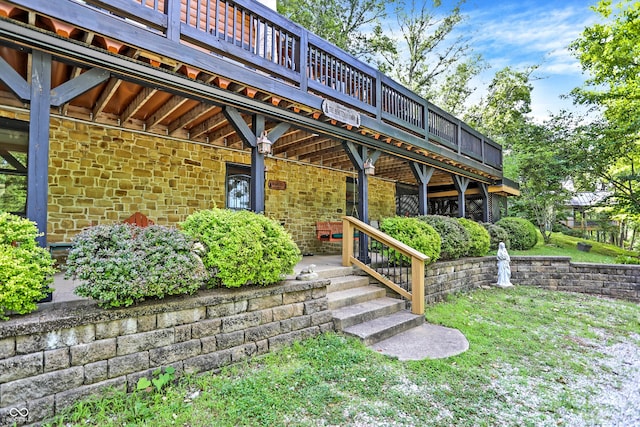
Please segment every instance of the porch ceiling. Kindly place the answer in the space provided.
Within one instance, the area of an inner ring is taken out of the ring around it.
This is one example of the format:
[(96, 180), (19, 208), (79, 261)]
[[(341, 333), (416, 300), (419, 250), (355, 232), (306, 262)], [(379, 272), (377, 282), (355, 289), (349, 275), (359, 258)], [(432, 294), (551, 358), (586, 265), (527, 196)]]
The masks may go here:
[[(4, 3), (0, 0), (0, 15), (30, 25), (83, 46), (103, 50), (139, 63), (147, 64), (170, 75), (186, 76), (199, 82), (231, 92), (326, 123), (369, 137), (372, 141), (385, 142), (393, 153), (385, 152), (376, 163), (375, 176), (409, 184), (417, 183), (408, 164), (409, 157), (415, 159), (416, 153), (425, 157), (426, 163), (436, 167), (429, 187), (452, 185), (451, 170), (474, 177), (490, 183), (500, 177), (480, 168), (476, 169), (468, 164), (411, 145), (393, 136), (382, 135), (366, 128), (354, 129), (350, 126), (337, 124), (317, 110), (281, 97), (271, 91), (232, 81), (162, 56), (141, 50), (64, 23)], [(57, 108), (52, 108), (51, 112), (53, 116), (67, 117), (188, 140), (207, 145), (245, 150), (241, 139), (223, 113), (223, 103), (218, 105), (172, 93), (167, 88), (147, 86), (112, 74), (106, 81)], [(355, 170), (343, 148), (341, 133), (330, 134), (294, 125), (273, 144), (273, 156), (349, 172)], [(29, 50), (0, 39), (0, 55), (23, 79), (27, 80), (30, 57)], [(89, 67), (68, 60), (54, 57), (52, 72), (52, 87), (56, 88), (88, 71)], [(24, 108), (25, 104), (0, 82), (0, 104)], [(266, 129), (270, 130), (281, 122), (267, 115)], [(253, 112), (241, 112), (250, 127)]]

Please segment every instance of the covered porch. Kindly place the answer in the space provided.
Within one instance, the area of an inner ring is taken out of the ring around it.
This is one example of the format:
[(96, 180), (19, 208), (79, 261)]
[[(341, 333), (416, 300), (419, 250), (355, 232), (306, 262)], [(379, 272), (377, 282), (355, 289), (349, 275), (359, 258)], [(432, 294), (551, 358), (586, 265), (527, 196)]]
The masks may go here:
[(62, 2), (4, 0), (0, 2), (0, 145), (3, 163), (0, 173), (24, 187), (25, 200), (18, 212), (37, 222), (44, 235), (40, 243), (69, 242), (76, 233), (89, 225), (122, 220), (138, 210), (159, 224), (175, 225), (195, 210), (214, 206), (259, 211), (282, 222), (306, 253), (320, 253), (326, 246), (315, 240), (316, 221), (336, 221), (348, 213), (365, 221), (402, 213), (399, 186), (410, 189), (417, 214), (447, 212), (486, 221), (493, 220), (491, 205), (503, 195), (501, 147), (449, 114), (407, 90), (384, 75), (259, 4), (251, 1), (122, 1), (115, 4), (98, 0)]

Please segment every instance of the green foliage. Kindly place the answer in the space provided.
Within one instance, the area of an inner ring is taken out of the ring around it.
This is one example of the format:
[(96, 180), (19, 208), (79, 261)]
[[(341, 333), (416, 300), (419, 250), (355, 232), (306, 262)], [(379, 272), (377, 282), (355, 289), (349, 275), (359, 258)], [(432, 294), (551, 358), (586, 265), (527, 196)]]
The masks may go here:
[(490, 237), (489, 233), (480, 223), (464, 218), (457, 218), (458, 222), (466, 229), (470, 237), (470, 245), (466, 255), (474, 257), (481, 256), (485, 256), (488, 252), (490, 248)]
[(636, 257), (620, 255), (615, 260), (616, 263), (621, 264), (627, 264), (640, 265), (640, 257)]
[[(440, 257), (440, 248), (441, 244), (439, 235), (432, 227), (425, 223), (414, 218), (406, 217), (391, 217), (382, 219), (380, 226), (380, 230), (399, 241), (421, 252), (429, 257), (427, 264), (437, 261)], [(393, 261), (400, 259), (406, 262), (408, 259), (402, 255), (393, 253), (389, 256), (397, 258)]]
[(206, 252), (203, 256), (204, 264), (211, 274), (209, 284), (216, 285), (222, 284), (228, 287), (238, 287), (248, 284), (268, 285), (282, 280), (283, 276), (292, 272), (294, 267), (301, 259), (300, 251), (290, 235), (276, 222), (262, 215), (247, 211), (236, 211), (220, 209), (213, 209), (193, 213), (181, 226), (186, 233), (204, 244)]
[(523, 218), (513, 217), (505, 217), (496, 222), (497, 225), (503, 228), (507, 231), (509, 238), (510, 248), (516, 250), (527, 250), (532, 248), (537, 244), (538, 238), (538, 234), (535, 226), (529, 221)]
[(55, 271), (54, 262), (47, 250), (38, 246), (36, 240), (38, 233), (36, 226), (33, 222), (5, 212), (0, 212), (0, 319), (6, 319), (5, 312), (12, 311), (21, 314), (29, 313), (37, 308), (36, 302), (42, 299), (52, 290), (48, 287), (52, 282)]
[(432, 226), (440, 236), (441, 240), (441, 259), (446, 260), (452, 260), (457, 259), (467, 254), (471, 244), (470, 236), (466, 229), (456, 219), (456, 218), (438, 215), (425, 215), (416, 218)]
[(113, 307), (128, 306), (148, 298), (162, 298), (167, 295), (191, 294), (201, 287), (205, 273), (202, 263), (193, 251), (194, 242), (183, 233), (176, 229), (155, 225), (143, 228), (126, 224), (114, 224), (91, 227), (76, 235), (66, 263), (67, 267), (66, 277), (79, 279), (82, 283), (76, 288), (75, 294), (96, 299), (102, 307)]
[(488, 231), (490, 238), (490, 250), (497, 250), (500, 242), (504, 242), (508, 250), (510, 248), (509, 235), (507, 231), (502, 227), (498, 225), (490, 223), (482, 223), (482, 226)]
[(175, 367), (169, 366), (165, 368), (163, 373), (163, 369), (159, 368), (153, 371), (154, 378), (150, 380), (145, 377), (141, 377), (138, 381), (136, 385), (136, 391), (145, 391), (150, 392), (155, 388), (155, 392), (160, 392), (165, 387), (175, 380)]
[(276, 6), (279, 13), (298, 23), (315, 34), (329, 41), (333, 44), (357, 57), (368, 56), (377, 52), (391, 48), (391, 39), (382, 30), (380, 24), (387, 14), (387, 6), (395, 0), (280, 0)]

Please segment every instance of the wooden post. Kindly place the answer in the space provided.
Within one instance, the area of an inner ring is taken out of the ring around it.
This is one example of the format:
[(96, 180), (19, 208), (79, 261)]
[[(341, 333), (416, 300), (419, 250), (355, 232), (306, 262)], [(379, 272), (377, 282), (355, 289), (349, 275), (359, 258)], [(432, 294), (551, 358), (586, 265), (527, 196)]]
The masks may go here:
[(352, 223), (348, 219), (347, 217), (343, 217), (343, 230), (342, 253), (342, 266), (350, 266), (351, 262), (350, 260), (353, 255), (354, 245), (353, 239), (354, 235), (354, 231)]
[(27, 217), (36, 223), (41, 236), (36, 239), (41, 247), (46, 247), (46, 242), (48, 203), (48, 173), (49, 151), (50, 104), (51, 90), (51, 55), (40, 51), (34, 50), (32, 54), (31, 87), (30, 97), (31, 101), (30, 108), (27, 185)]
[(412, 286), (412, 314), (424, 315), (425, 295), (424, 283), (425, 281), (425, 262), (415, 257), (412, 257), (412, 276), (411, 280)]

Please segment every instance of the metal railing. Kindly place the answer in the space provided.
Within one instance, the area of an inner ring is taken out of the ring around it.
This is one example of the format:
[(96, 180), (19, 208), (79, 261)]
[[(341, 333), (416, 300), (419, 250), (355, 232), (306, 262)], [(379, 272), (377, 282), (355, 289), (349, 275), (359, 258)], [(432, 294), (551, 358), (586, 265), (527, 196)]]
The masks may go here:
[[(69, 21), (69, 17), (87, 16), (86, 22), (68, 22), (96, 33), (136, 46), (142, 29), (165, 36), (167, 41), (183, 44), (244, 65), (289, 83), (293, 89), (312, 92), (326, 98), (331, 98), (376, 120), (409, 132), (415, 137), (469, 157), (497, 170), (502, 170), (501, 147), (460, 120), (429, 102), (375, 69), (261, 4), (248, 0), (58, 0), (54, 6), (46, 1), (18, 0), (3, 0), (63, 21)], [(108, 14), (110, 18), (123, 20), (119, 28), (101, 24), (100, 19), (76, 9), (88, 8)], [(157, 45), (156, 53), (164, 54), (162, 45)], [(221, 76), (233, 80), (234, 75)]]
[[(425, 263), (429, 257), (359, 220), (346, 215), (343, 219), (343, 235), (342, 262), (343, 266), (355, 265), (374, 278), (411, 302), (411, 313), (424, 315), (425, 293), (424, 285), (425, 279)], [(355, 256), (354, 248), (363, 240), (368, 241), (366, 255)]]

